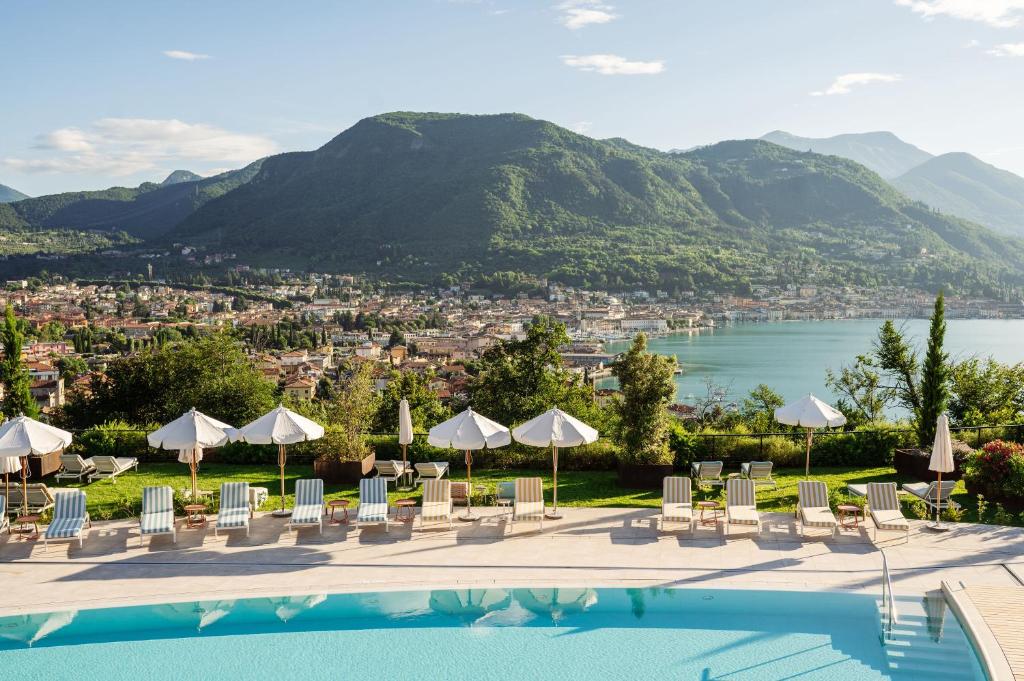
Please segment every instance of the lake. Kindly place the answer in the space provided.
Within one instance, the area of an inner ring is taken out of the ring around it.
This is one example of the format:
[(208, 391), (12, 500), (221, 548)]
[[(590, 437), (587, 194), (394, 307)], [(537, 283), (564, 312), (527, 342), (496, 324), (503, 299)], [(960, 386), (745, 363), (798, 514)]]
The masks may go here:
[[(836, 398), (825, 387), (826, 369), (837, 371), (844, 364), (852, 364), (856, 356), (869, 351), (883, 321), (859, 319), (806, 322), (746, 323), (649, 339), (649, 348), (656, 353), (677, 356), (684, 373), (676, 377), (678, 402), (692, 403), (694, 395), (706, 395), (705, 378), (709, 377), (727, 390), (726, 402), (739, 402), (758, 384), (765, 383), (791, 401), (809, 392), (830, 400)], [(992, 356), (1004, 363), (1024, 362), (1024, 320), (948, 320), (944, 349), (955, 359)], [(928, 332), (928, 320), (916, 319), (896, 323), (904, 328), (922, 355)], [(606, 343), (607, 352), (620, 352), (629, 348), (629, 341)], [(615, 379), (604, 379), (599, 387), (614, 387)]]

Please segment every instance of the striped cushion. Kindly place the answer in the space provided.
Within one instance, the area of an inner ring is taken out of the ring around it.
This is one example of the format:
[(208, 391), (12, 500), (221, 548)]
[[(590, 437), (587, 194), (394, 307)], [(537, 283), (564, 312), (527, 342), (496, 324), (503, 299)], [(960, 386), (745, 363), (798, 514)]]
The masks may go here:
[(889, 511), (900, 511), (901, 509), (897, 494), (896, 483), (868, 483), (867, 490), (868, 505), (874, 511), (880, 511), (884, 510)]
[(719, 479), (724, 466), (723, 462), (719, 461), (706, 461), (702, 462), (695, 462), (692, 467), (694, 475), (701, 479), (706, 480)]
[(450, 481), (445, 479), (439, 480), (425, 480), (423, 485), (422, 520), (450, 518), (452, 511), (452, 503), (450, 487)]
[(876, 525), (879, 529), (894, 530), (908, 530), (909, 524), (900, 511), (896, 510), (877, 510), (871, 507), (870, 513)]
[(750, 479), (732, 478), (727, 481), (726, 495), (727, 507), (756, 507), (756, 498), (754, 484)]
[(741, 467), (746, 477), (753, 479), (758, 478), (767, 478), (771, 477), (773, 466), (773, 462), (755, 462), (744, 463)]
[(319, 524), (323, 510), (322, 504), (296, 504), (293, 509), (290, 521), (293, 524)]
[(319, 479), (301, 479), (296, 481), (295, 492), (295, 506), (323, 506), (324, 498), (323, 487), (323, 480)]
[(219, 528), (236, 527), (244, 527), (248, 525), (249, 521), (249, 513), (248, 508), (236, 508), (226, 509), (222, 507), (217, 516), (216, 524)]
[(142, 513), (140, 520), (141, 534), (163, 534), (173, 532), (175, 523), (173, 511), (159, 511), (151, 513)]
[(759, 516), (755, 508), (751, 506), (728, 506), (726, 510), (726, 516), (727, 522), (735, 524), (746, 524), (757, 525), (759, 522)]
[(381, 478), (360, 479), (360, 489), (358, 515), (358, 520), (383, 522), (387, 520), (388, 508), (386, 481)]
[(815, 527), (833, 527), (837, 525), (836, 518), (828, 507), (817, 507), (811, 508), (801, 507), (801, 520), (803, 525)]
[(244, 509), (248, 514), (249, 504), (249, 482), (234, 482), (232, 483), (222, 483), (220, 491), (220, 505), (221, 513), (228, 510), (233, 510)]
[(819, 481), (798, 481), (798, 498), (801, 509), (814, 509), (823, 508), (828, 509), (830, 506), (828, 498), (828, 493), (826, 483)]
[(496, 498), (506, 500), (514, 500), (515, 496), (515, 483), (512, 481), (502, 481), (497, 483), (496, 490)]
[(692, 503), (691, 494), (691, 482), (689, 477), (668, 476), (663, 479), (663, 503), (686, 504)]
[(55, 518), (47, 528), (46, 533), (46, 538), (69, 538), (79, 536), (84, 525), (84, 517), (65, 517), (60, 519)]
[(544, 505), (542, 481), (538, 476), (532, 478), (516, 478), (515, 483), (515, 492), (514, 515), (516, 519), (544, 517)]
[(79, 536), (85, 522), (86, 514), (86, 496), (84, 492), (77, 491), (64, 492), (56, 495), (53, 520), (47, 528), (46, 533), (46, 538), (67, 538)]
[(168, 486), (148, 486), (143, 488), (142, 501), (142, 511), (143, 515), (167, 512), (173, 513), (174, 508), (173, 501), (173, 489)]

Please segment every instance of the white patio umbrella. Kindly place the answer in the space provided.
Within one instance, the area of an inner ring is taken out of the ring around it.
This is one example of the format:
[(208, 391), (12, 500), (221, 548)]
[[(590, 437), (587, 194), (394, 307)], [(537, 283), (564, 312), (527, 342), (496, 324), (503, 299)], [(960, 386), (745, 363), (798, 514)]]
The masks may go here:
[(410, 408), (408, 400), (403, 398), (400, 402), (399, 407), (399, 442), (402, 447), (403, 461), (403, 471), (407, 464), (407, 446), (413, 442), (413, 427)]
[[(22, 415), (9, 420), (0, 427), (0, 458), (17, 458), (21, 473), (23, 493), (22, 515), (27, 515), (27, 457), (31, 455), (45, 455), (65, 448), (72, 442), (72, 434), (63, 430)], [(18, 470), (11, 464), (6, 466), (5, 470)]]
[(936, 500), (935, 498), (936, 510), (935, 521), (929, 524), (929, 528), (942, 531), (948, 529), (940, 520), (939, 504), (941, 497), (941, 491), (942, 473), (948, 473), (954, 471), (955, 467), (953, 457), (951, 437), (949, 429), (948, 416), (942, 413), (938, 418), (935, 438), (929, 464), (929, 470), (937, 472)]
[(545, 515), (549, 518), (557, 519), (562, 517), (558, 510), (557, 499), (558, 473), (558, 447), (572, 447), (595, 442), (599, 436), (598, 431), (557, 408), (553, 408), (513, 429), (512, 436), (517, 442), (536, 447), (551, 447), (553, 467), (553, 509)]
[(286, 445), (322, 438), (325, 431), (321, 425), (286, 408), (282, 404), (278, 407), (232, 433), (232, 439), (245, 441), (251, 444), (278, 444), (278, 462), (280, 473), (280, 486), (281, 508), (272, 514), (279, 517), (290, 515), (290, 511), (285, 508), (285, 481), (284, 472), (286, 461)]
[[(467, 480), (469, 487), (469, 498), (472, 494), (472, 481), (471, 477), (472, 451), (487, 448), (496, 448), (510, 444), (511, 438), (509, 430), (503, 426), (469, 409), (448, 420), (431, 428), (428, 434), (428, 443), (436, 447), (464, 450), (467, 469)], [(458, 518), (468, 521), (475, 520), (479, 517), (472, 513), (471, 501), (468, 497), (466, 512)]]
[(179, 450), (178, 462), (187, 463), (190, 467), (193, 502), (197, 500), (197, 467), (203, 456), (203, 449), (221, 446), (227, 443), (235, 430), (230, 426), (205, 415), (193, 408), (180, 417), (147, 435), (148, 444), (157, 449)]
[(10, 474), (19, 472), (22, 468), (20, 458), (16, 457), (0, 457), (0, 472), (4, 473), (5, 489), (5, 499), (10, 500), (10, 483), (9, 478)]
[(787, 425), (802, 427), (806, 429), (806, 452), (805, 477), (809, 477), (809, 461), (814, 429), (841, 426), (846, 423), (846, 417), (840, 412), (809, 393), (807, 396), (795, 402), (776, 409), (774, 413), (775, 419), (780, 423)]

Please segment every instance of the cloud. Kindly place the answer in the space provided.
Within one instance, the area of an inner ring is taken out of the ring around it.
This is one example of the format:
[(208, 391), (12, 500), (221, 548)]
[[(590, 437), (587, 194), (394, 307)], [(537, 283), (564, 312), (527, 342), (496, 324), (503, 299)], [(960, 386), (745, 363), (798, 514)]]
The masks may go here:
[(560, 58), (566, 65), (584, 71), (596, 72), (605, 75), (646, 75), (662, 73), (665, 69), (664, 62), (660, 60), (650, 61), (630, 61), (621, 56), (609, 54), (595, 54), (582, 56), (570, 55), (564, 55)]
[(172, 119), (106, 118), (95, 121), (86, 129), (62, 128), (39, 136), (35, 148), (57, 154), (35, 158), (7, 158), (3, 160), (4, 166), (27, 172), (71, 173), (94, 172), (121, 176), (187, 162), (212, 162), (237, 167), (275, 152), (277, 147), (270, 139), (257, 135), (231, 132), (209, 124), (184, 122)]
[(169, 58), (180, 60), (191, 61), (210, 59), (210, 55), (203, 54), (179, 50), (166, 50), (162, 53)]
[(889, 83), (899, 81), (903, 78), (898, 74), (876, 73), (850, 73), (838, 76), (826, 90), (820, 91), (816, 91), (809, 93), (813, 96), (843, 95), (851, 92), (853, 87), (879, 82)]
[(981, 42), (976, 39), (970, 39), (964, 43), (963, 47), (966, 49), (972, 49), (980, 46)]
[(938, 16), (947, 16), (959, 19), (981, 22), (996, 27), (1004, 28), (1018, 25), (1024, 15), (1024, 0), (895, 0), (897, 5), (907, 7), (927, 19), (932, 19)]
[(986, 51), (988, 54), (1001, 57), (1024, 57), (1024, 43), (1006, 43), (997, 45)]
[(571, 30), (577, 30), (591, 24), (603, 24), (608, 23), (618, 18), (612, 11), (614, 7), (604, 4), (598, 0), (567, 0), (556, 6), (561, 13), (560, 20), (563, 25)]
[(572, 131), (582, 135), (588, 134), (593, 125), (591, 121), (580, 121), (571, 125)]

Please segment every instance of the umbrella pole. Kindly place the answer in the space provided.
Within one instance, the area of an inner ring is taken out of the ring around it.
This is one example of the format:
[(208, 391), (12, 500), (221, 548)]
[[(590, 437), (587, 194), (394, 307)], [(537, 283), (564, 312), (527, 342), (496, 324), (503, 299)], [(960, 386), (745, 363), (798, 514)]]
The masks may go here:
[(459, 516), (459, 519), (465, 521), (474, 521), (480, 518), (472, 512), (472, 479), (471, 475), (472, 457), (471, 451), (467, 449), (465, 455), (465, 459), (467, 467), (467, 507), (465, 513)]
[[(407, 468), (407, 449), (408, 445), (403, 443), (402, 446), (403, 460), (402, 458), (403, 468), (403, 479), (406, 474), (405, 472)], [(403, 483), (403, 490), (413, 489), (407, 485)], [(411, 481), (411, 474), (410, 476), (409, 476)]]
[(197, 475), (197, 466), (196, 449), (193, 447), (190, 465), (190, 473), (192, 489), (193, 504), (198, 504)]
[(805, 472), (805, 478), (809, 478), (809, 464), (813, 433), (812, 429), (808, 428), (806, 432), (806, 449)]
[(936, 511), (935, 522), (937, 526), (940, 522), (940, 510), (941, 488), (941, 484), (942, 480), (941, 475), (941, 471), (937, 471), (937, 485), (935, 499)]
[(551, 511), (545, 515), (550, 519), (560, 519), (562, 516), (558, 510), (557, 492), (558, 484), (558, 450), (557, 446), (552, 445), (553, 477), (553, 506)]
[(280, 509), (273, 512), (272, 515), (276, 517), (285, 517), (291, 515), (291, 511), (285, 508), (285, 474), (284, 474), (286, 462), (286, 445), (279, 443), (278, 458), (280, 477)]

